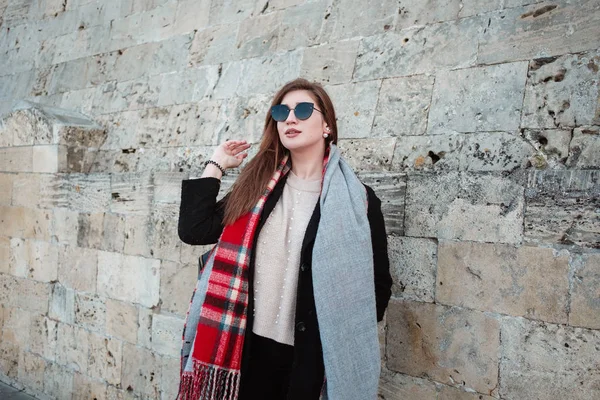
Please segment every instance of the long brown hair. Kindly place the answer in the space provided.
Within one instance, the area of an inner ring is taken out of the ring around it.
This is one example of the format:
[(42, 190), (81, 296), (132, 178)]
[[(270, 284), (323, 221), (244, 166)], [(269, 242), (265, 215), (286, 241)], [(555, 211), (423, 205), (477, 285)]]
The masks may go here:
[[(250, 211), (256, 204), (266, 188), (274, 172), (287, 152), (280, 140), (277, 128), (277, 123), (272, 117), (269, 109), (266, 116), (263, 134), (258, 152), (247, 164), (234, 184), (227, 200), (224, 215), (224, 224), (228, 225), (233, 223), (241, 216)], [(321, 85), (301, 78), (299, 78), (285, 84), (274, 96), (271, 106), (279, 104), (287, 93), (298, 90), (304, 90), (309, 92), (316, 102), (316, 107), (323, 111), (323, 118), (330, 129), (329, 136), (325, 141), (325, 145), (337, 142), (338, 133), (334, 108), (329, 96)]]

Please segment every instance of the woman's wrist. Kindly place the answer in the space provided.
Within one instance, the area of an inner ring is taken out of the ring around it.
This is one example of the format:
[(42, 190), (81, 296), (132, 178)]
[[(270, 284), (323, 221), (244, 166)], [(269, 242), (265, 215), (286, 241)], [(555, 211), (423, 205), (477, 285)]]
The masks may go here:
[(219, 169), (224, 176), (226, 173), (226, 169), (227, 168), (223, 167), (223, 164), (218, 162), (211, 158), (204, 163), (205, 167), (209, 165), (212, 165)]

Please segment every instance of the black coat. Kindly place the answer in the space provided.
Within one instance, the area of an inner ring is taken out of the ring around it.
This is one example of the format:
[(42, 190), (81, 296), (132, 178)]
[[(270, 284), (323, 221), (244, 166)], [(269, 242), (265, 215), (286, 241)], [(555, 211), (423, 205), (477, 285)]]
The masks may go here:
[[(295, 318), (296, 324), (294, 339), (294, 355), (288, 400), (318, 399), (323, 381), (324, 373), (322, 350), (317, 319), (311, 271), (312, 259), (312, 251), (320, 217), (320, 207), (318, 202), (309, 221), (302, 245)], [(212, 177), (192, 180), (183, 180), (182, 187), (178, 232), (181, 240), (189, 245), (205, 245), (217, 242), (223, 230), (224, 205), (227, 197), (218, 202), (216, 200), (220, 186), (220, 180)], [(387, 239), (380, 201), (371, 188), (365, 185), (368, 195), (368, 218), (370, 226), (373, 249), (377, 321), (381, 321), (391, 295), (392, 280), (389, 270), (389, 261), (387, 251)], [(283, 177), (276, 186), (266, 202), (255, 233), (256, 237), (281, 196), (287, 178)], [(242, 371), (247, 366), (251, 335), (247, 334), (245, 339), (242, 360)], [(249, 271), (249, 293), (253, 292), (254, 251), (252, 250)], [(252, 313), (248, 313), (247, 332), (252, 332)], [(249, 295), (249, 310), (253, 308), (253, 296)]]

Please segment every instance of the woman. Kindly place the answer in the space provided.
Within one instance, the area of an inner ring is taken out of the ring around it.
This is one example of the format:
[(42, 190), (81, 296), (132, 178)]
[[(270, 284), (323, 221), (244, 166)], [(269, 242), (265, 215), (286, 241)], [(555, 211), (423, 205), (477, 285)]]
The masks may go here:
[(179, 399), (306, 400), (325, 398), (333, 400), (376, 399), (380, 365), (378, 338), (376, 322), (382, 319), (391, 291), (386, 235), (380, 201), (371, 188), (362, 184), (340, 156), (334, 107), (321, 85), (298, 79), (284, 85), (274, 97), (258, 153), (245, 167), (229, 193), (220, 201), (216, 202), (222, 174), (242, 163), (250, 146), (246, 141), (227, 141), (218, 147), (206, 165), (201, 179), (183, 181), (178, 235), (185, 243), (196, 245), (215, 243), (196, 287), (188, 315), (184, 335)]

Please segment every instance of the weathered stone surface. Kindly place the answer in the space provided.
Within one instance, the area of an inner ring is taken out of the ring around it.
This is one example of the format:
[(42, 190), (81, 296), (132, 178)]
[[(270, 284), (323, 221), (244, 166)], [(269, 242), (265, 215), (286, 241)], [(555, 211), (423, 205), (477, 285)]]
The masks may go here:
[[(98, 276), (97, 280), (98, 288), (98, 294), (117, 300), (128, 301), (140, 304), (149, 307), (157, 305), (159, 298), (159, 274), (160, 260), (147, 259), (140, 257), (123, 255), (116, 253), (101, 251), (98, 254)], [(137, 282), (133, 286), (131, 282)]]
[[(270, 107), (271, 96), (265, 94), (249, 97), (236, 97), (226, 101), (221, 109), (217, 125), (212, 133), (212, 140), (205, 143), (219, 144), (227, 140), (245, 140), (249, 143), (256, 145), (252, 147), (257, 148), (263, 133), (264, 124), (266, 115)], [(210, 127), (208, 131), (201, 130), (207, 135), (210, 134)], [(210, 157), (210, 152), (205, 156)], [(214, 138), (218, 138), (215, 142)]]
[(325, 18), (321, 40), (327, 40), (336, 41), (343, 39), (359, 36), (369, 36), (383, 32), (391, 28), (394, 23), (394, 16), (399, 12), (399, 6), (396, 1), (389, 0), (385, 0), (378, 2), (377, 7), (364, 7), (359, 3), (353, 3), (341, 0), (336, 0), (331, 3)]
[(59, 399), (68, 398), (71, 396), (73, 387), (73, 372), (69, 369), (55, 363), (47, 363), (44, 376), (44, 392), (49, 396)]
[(425, 75), (416, 75), (411, 77), (386, 79), (382, 83), (371, 135), (376, 136), (393, 136), (420, 135), (425, 134), (433, 87), (434, 77)]
[(600, 222), (597, 217), (597, 210), (600, 204), (600, 172), (591, 170), (586, 171), (578, 170), (570, 171), (532, 171), (529, 175), (527, 187), (525, 192), (526, 204), (524, 227), (525, 241), (532, 243), (549, 243), (574, 244), (585, 247), (599, 248), (600, 244)]
[(229, 0), (213, 0), (211, 4), (209, 21), (210, 25), (217, 25), (225, 23), (240, 21), (252, 15), (255, 5), (255, 0), (243, 0), (239, 1)]
[(375, 111), (377, 105), (381, 82), (377, 80), (373, 81), (345, 84), (326, 87), (326, 89), (336, 107), (336, 113), (338, 133), (339, 138), (361, 138), (370, 137)]
[(27, 350), (29, 347), (31, 324), (33, 317), (33, 313), (29, 311), (14, 307), (8, 307), (4, 309), (4, 318), (2, 339), (15, 345), (22, 351)]
[(203, 0), (199, 1), (195, 0), (182, 0), (177, 2), (177, 6), (176, 13), (172, 28), (172, 32), (177, 33), (184, 33), (191, 32), (195, 30), (199, 30), (208, 26), (211, 0)]
[(434, 383), (425, 379), (417, 378), (383, 369), (380, 378), (378, 400), (414, 400), (437, 399), (437, 390)]
[(93, 213), (89, 214), (85, 213), (78, 213), (77, 246), (83, 248), (102, 249), (102, 245), (104, 240), (103, 236), (104, 228), (104, 213)]
[(108, 209), (111, 198), (110, 183), (111, 185), (111, 177), (107, 174), (70, 174), (68, 178), (67, 191), (66, 195), (69, 202), (69, 208), (79, 211), (88, 212), (103, 212)]
[(180, 258), (181, 241), (178, 236), (177, 229), (179, 210), (179, 204), (173, 204), (163, 203), (161, 204), (156, 204), (152, 211), (150, 219), (150, 229), (149, 236), (151, 244), (150, 254), (156, 258), (178, 262)]
[(37, 208), (38, 206), (40, 190), (40, 175), (29, 173), (20, 173), (11, 176), (13, 185), (11, 192), (12, 192), (12, 203), (9, 198), (9, 204), (30, 208)]
[(153, 187), (151, 177), (148, 173), (136, 173), (112, 174), (111, 179), (111, 197), (110, 210), (116, 213), (131, 214), (146, 215), (150, 212)]
[(73, 381), (72, 400), (98, 399), (100, 400), (107, 399), (107, 388), (106, 383), (97, 381), (81, 373), (75, 372), (73, 375)]
[(198, 275), (198, 258), (202, 253), (195, 248), (197, 246), (186, 246), (194, 249), (194, 261), (187, 264), (183, 264), (167, 261), (163, 261), (161, 265), (160, 287), (160, 297), (162, 301), (162, 309), (172, 312), (180, 316), (185, 316), (188, 309), (190, 300), (195, 286)]
[(337, 84), (350, 82), (352, 78), (354, 66), (354, 61), (357, 56), (357, 52), (359, 41), (353, 40), (340, 42), (333, 44), (311, 47), (305, 50), (302, 60), (302, 67), (299, 74), (307, 79), (329, 84)]
[(138, 312), (137, 307), (128, 303), (110, 299), (107, 299), (106, 304), (106, 332), (107, 334), (129, 342), (133, 344), (137, 343), (138, 317)]
[(154, 192), (153, 203), (179, 203), (181, 199), (181, 181), (187, 178), (185, 173), (175, 172), (158, 172), (154, 174), (153, 179)]
[(80, 372), (86, 371), (88, 364), (89, 333), (81, 328), (63, 323), (59, 323), (57, 329), (57, 345), (56, 362), (61, 365)]
[(569, 320), (569, 325), (585, 327), (593, 329), (600, 329), (600, 254), (590, 254), (572, 255), (571, 262), (570, 280), (571, 284), (571, 292)]
[(27, 211), (24, 207), (20, 207), (0, 206), (0, 222), (2, 226), (3, 230), (3, 235), (14, 237), (24, 237), (24, 232), (26, 228), (25, 223), (26, 219), (25, 216)]
[(152, 350), (159, 354), (174, 357), (180, 356), (181, 346), (181, 337), (185, 321), (179, 317), (163, 314), (154, 314), (152, 321)]
[(105, 46), (108, 49), (113, 49), (127, 47), (136, 44), (148, 42), (155, 42), (170, 37), (178, 29), (172, 26), (175, 19), (178, 2), (161, 0), (161, 4), (152, 8), (152, 10), (133, 13), (128, 15), (121, 19), (117, 19), (111, 22), (110, 27), (111, 27), (110, 38), (112, 42)]
[(195, 35), (191, 45), (189, 56), (189, 64), (193, 66), (211, 64), (216, 64), (225, 63), (234, 60), (236, 38), (239, 27), (235, 24), (225, 24), (207, 27), (206, 29), (199, 30)]
[(480, 394), (480, 393), (462, 391), (461, 389), (453, 387), (447, 386), (442, 386), (439, 395), (437, 399), (440, 400), (493, 400), (496, 398), (489, 396)]
[(57, 330), (58, 322), (43, 315), (36, 315), (32, 317), (29, 335), (29, 350), (34, 353), (42, 356), (47, 360), (54, 361), (56, 356)]
[(590, 169), (596, 169), (600, 167), (600, 157), (598, 156), (600, 153), (600, 127), (596, 126), (585, 126), (583, 127), (575, 128), (573, 132), (573, 138), (570, 143), (570, 153), (567, 162), (567, 166), (571, 168)]
[(50, 292), (50, 284), (29, 279), (25, 279), (6, 275), (0, 275), (2, 281), (2, 290), (0, 296), (0, 302), (5, 305), (11, 307), (19, 307), (25, 310), (46, 315), (48, 311)]
[(402, 171), (409, 170), (428, 170), (441, 171), (458, 170), (461, 158), (461, 153), (465, 140), (465, 136), (454, 133), (450, 134), (417, 136), (404, 136), (397, 142), (394, 153), (393, 163), (393, 169)]
[(437, 242), (433, 240), (407, 237), (392, 237), (388, 237), (388, 251), (390, 263), (390, 270), (394, 283), (392, 287), (392, 295), (397, 298), (426, 302), (433, 302), (436, 282), (437, 248)]
[[(157, 107), (155, 108), (150, 108), (141, 112), (138, 119), (135, 131), (136, 142), (134, 147), (127, 150), (122, 150), (122, 155), (125, 156), (133, 154), (142, 157), (146, 154), (145, 149), (150, 147), (159, 146), (163, 146), (166, 144), (173, 145), (167, 141), (168, 137), (164, 135), (165, 127), (167, 132), (175, 128), (169, 122), (169, 113), (172, 113), (178, 107)], [(130, 168), (131, 171), (135, 171), (135, 168)], [(123, 167), (125, 173), (128, 169)], [(196, 117), (198, 114), (194, 114)]]
[[(534, 400), (567, 398), (575, 400), (592, 399), (598, 394), (600, 375), (599, 354), (600, 350), (600, 333), (596, 331), (531, 321), (520, 318), (502, 318), (502, 334), (500, 374), (500, 395), (504, 398), (525, 398)], [(555, 379), (547, 379), (550, 375)]]
[(121, 381), (122, 353), (122, 342), (116, 339), (107, 337), (90, 332), (89, 339), (89, 353), (87, 374), (94, 378), (107, 382), (110, 384), (118, 385)]
[[(600, 33), (596, 28), (600, 12), (596, 0), (585, 0), (575, 3), (564, 0), (548, 1), (509, 9), (490, 15), (487, 29), (481, 40), (478, 53), (478, 62), (486, 64), (551, 56), (568, 53), (574, 53), (597, 48), (597, 44), (600, 40)], [(575, 30), (572, 23), (575, 19), (578, 23)]]
[(208, 66), (204, 67), (187, 69), (182, 72), (170, 73), (159, 76), (161, 80), (157, 105), (162, 106), (174, 104), (181, 104), (200, 101), (206, 97), (211, 95), (218, 78), (218, 66)]
[(123, 356), (121, 382), (122, 387), (126, 388), (131, 391), (144, 395), (151, 398), (159, 398), (161, 365), (160, 360), (154, 353), (146, 349), (125, 343), (123, 345)]
[(55, 281), (57, 279), (58, 261), (58, 247), (48, 242), (29, 240), (24, 240), (13, 238), (11, 244), (10, 271), (13, 275), (38, 281), (45, 282)]
[(391, 138), (375, 138), (353, 139), (343, 139), (339, 140), (338, 145), (344, 156), (344, 158), (355, 171), (376, 171), (380, 172), (385, 170), (389, 170), (391, 165), (394, 149), (397, 138), (389, 137)]
[(180, 357), (167, 357), (163, 356), (161, 359), (161, 400), (166, 400), (176, 398), (179, 390), (180, 370)]
[(483, 30), (483, 21), (477, 18), (469, 18), (422, 27), (408, 29), (398, 32), (388, 33), (363, 38), (359, 47), (353, 79), (358, 80), (365, 80), (428, 73), (438, 69), (465, 68), (475, 64), (477, 50), (478, 38)]
[[(125, 223), (126, 216), (122, 214), (105, 213), (103, 221), (103, 232), (104, 232), (102, 244), (102, 249), (113, 252), (123, 252), (125, 239)], [(110, 235), (107, 235), (106, 232), (110, 232)]]
[(138, 79), (116, 83), (110, 82), (102, 86), (94, 100), (92, 112), (96, 114), (110, 113), (115, 112), (147, 108), (156, 106), (159, 100), (159, 95), (161, 88), (161, 81), (157, 79), (149, 79), (144, 77)]
[(12, 174), (8, 174), (0, 173), (0, 205), (7, 206), (11, 205), (11, 201), (13, 194), (13, 183), (17, 175)]
[(125, 221), (125, 240), (124, 253), (130, 255), (150, 257), (150, 244), (148, 238), (150, 227), (150, 217), (134, 215), (127, 215)]
[(522, 131), (521, 136), (525, 138), (529, 144), (538, 150), (537, 155), (542, 155), (545, 164), (551, 167), (559, 166), (565, 163), (566, 158), (569, 156), (569, 149), (572, 136), (572, 132), (569, 130), (549, 129), (545, 130), (533, 130), (527, 129)]
[(436, 300), (439, 303), (490, 311), (558, 323), (566, 323), (569, 297), (568, 262), (568, 253), (547, 248), (523, 247), (517, 248), (507, 245), (495, 244), (465, 243), (442, 241), (439, 246), (438, 257)]
[(62, 322), (71, 324), (74, 322), (75, 314), (75, 290), (67, 288), (56, 282), (52, 287), (48, 315), (51, 318)]
[(402, 302), (393, 300), (390, 304), (387, 317), (388, 325), (387, 345), (388, 369), (419, 377), (427, 377), (443, 383), (452, 384), (459, 382), (465, 386), (481, 393), (492, 393), (497, 390), (498, 380), (498, 352), (500, 337), (500, 327), (497, 320), (480, 312), (425, 303)]
[(75, 292), (75, 324), (82, 327), (92, 330), (103, 332), (106, 318), (106, 310), (105, 299), (98, 296)]
[(95, 293), (96, 289), (96, 278), (98, 267), (98, 258), (96, 250), (71, 246), (65, 246), (60, 248), (59, 258), (58, 279), (61, 284), (75, 290), (91, 293)]
[(153, 313), (151, 309), (144, 307), (138, 306), (138, 323), (137, 338), (137, 342), (139, 346), (143, 346), (147, 348), (151, 348), (152, 330), (152, 325)]
[(77, 244), (77, 240), (79, 224), (79, 220), (78, 213), (65, 208), (55, 208), (52, 213), (53, 217), (52, 224), (52, 237), (61, 245), (73, 246)]
[(419, 26), (457, 19), (459, 12), (463, 6), (463, 2), (458, 0), (445, 0), (438, 2), (433, 6), (428, 2), (424, 2), (416, 0), (401, 2), (398, 12), (398, 18), (396, 22), (396, 29), (398, 30), (415, 26)]
[[(439, 216), (434, 229), (438, 238), (467, 240), (484, 242), (521, 243), (523, 235), (524, 188), (510, 179), (488, 175), (479, 175), (462, 173), (458, 181), (459, 188), (456, 197), (444, 204), (438, 204), (439, 208), (444, 210)], [(409, 204), (421, 213), (425, 211), (425, 207), (429, 201), (419, 203), (419, 199), (428, 194), (421, 191), (430, 185), (426, 182), (425, 187), (416, 190), (419, 195), (413, 197), (413, 191), (408, 190)], [(407, 233), (414, 229), (419, 232), (420, 218), (421, 214), (413, 214), (411, 209), (407, 214)], [(430, 199), (435, 203), (444, 200), (433, 197)], [(434, 211), (429, 217), (437, 218)]]
[(279, 29), (281, 24), (282, 13), (278, 12), (274, 12), (264, 15), (260, 15), (243, 20), (240, 24), (237, 40), (236, 58), (248, 58), (266, 55), (276, 50)]
[(600, 105), (598, 101), (600, 93), (599, 87), (600, 77), (600, 52), (590, 52), (581, 54), (542, 58), (530, 62), (521, 126), (528, 128), (543, 128), (554, 129), (558, 127), (570, 127), (582, 125), (590, 125), (594, 123), (594, 118), (600, 109)]
[(168, 145), (173, 146), (208, 145), (217, 144), (218, 132), (223, 105), (222, 100), (203, 100), (198, 103), (186, 104), (173, 107), (165, 120), (161, 121), (157, 121), (155, 133), (147, 129), (141, 137), (145, 141), (151, 143), (151, 140), (146, 139), (146, 135), (150, 136), (154, 136), (154, 140), (163, 136), (161, 132), (166, 121), (168, 119), (167, 125), (172, 133), (167, 137)]
[(460, 158), (460, 170), (483, 171), (511, 171), (520, 168), (524, 168), (528, 166), (530, 162), (530, 158), (535, 154), (535, 148), (530, 143), (519, 136), (504, 132), (486, 132), (466, 135)]
[(32, 147), (30, 146), (20, 146), (18, 147), (12, 147), (0, 148), (0, 170), (4, 172), (32, 172), (33, 168)]
[(443, 72), (437, 76), (434, 87), (428, 126), (428, 134), (435, 134), (450, 130), (461, 132), (516, 130), (519, 126), (519, 120), (527, 71), (527, 62), (521, 62)]
[[(0, 237), (0, 273), (9, 274), (10, 272), (10, 244), (11, 240), (7, 237)], [(0, 329), (1, 331), (1, 324)]]
[(46, 364), (45, 360), (41, 357), (29, 352), (22, 352), (18, 370), (18, 379), (30, 390), (36, 390), (40, 391), (43, 389), (44, 375)]
[[(277, 46), (277, 50), (293, 50), (302, 47), (308, 47), (317, 44), (321, 30), (322, 24), (326, 11), (329, 2), (325, 0), (319, 0), (301, 5), (302, 1), (293, 0), (297, 6), (287, 8), (283, 13), (281, 20), (280, 30), (278, 34)], [(267, 1), (269, 8), (273, 6), (273, 1)]]

